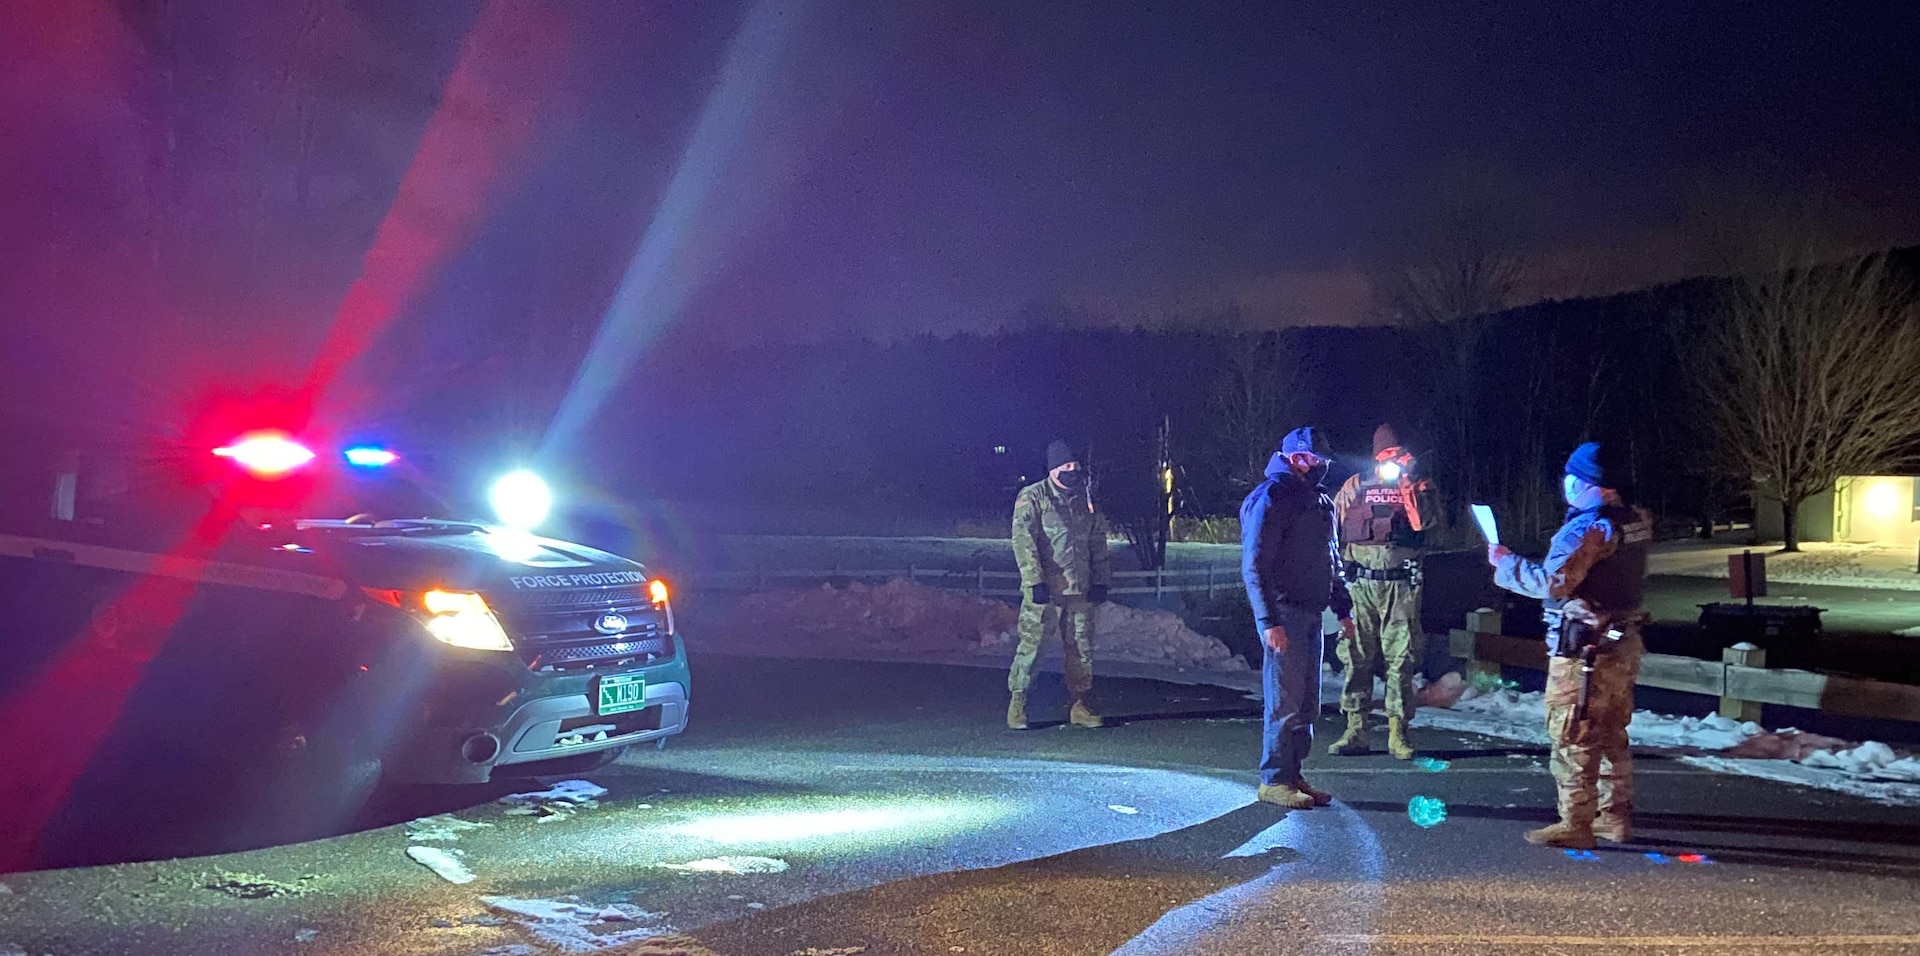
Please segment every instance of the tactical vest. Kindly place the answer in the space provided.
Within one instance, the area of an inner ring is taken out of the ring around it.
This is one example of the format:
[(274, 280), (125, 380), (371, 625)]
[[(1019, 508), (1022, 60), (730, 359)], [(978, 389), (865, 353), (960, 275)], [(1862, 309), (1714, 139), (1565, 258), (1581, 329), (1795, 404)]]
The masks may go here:
[(1407, 492), (1397, 482), (1362, 481), (1341, 516), (1341, 538), (1343, 544), (1419, 548), (1424, 534), (1413, 529), (1408, 511)]
[[(1648, 560), (1653, 539), (1652, 516), (1639, 508), (1628, 506), (1603, 506), (1598, 515), (1612, 524), (1618, 537), (1618, 544), (1613, 554), (1591, 567), (1573, 595), (1597, 611), (1609, 614), (1620, 614), (1638, 610), (1643, 606)], [(1551, 606), (1565, 602), (1549, 602)]]

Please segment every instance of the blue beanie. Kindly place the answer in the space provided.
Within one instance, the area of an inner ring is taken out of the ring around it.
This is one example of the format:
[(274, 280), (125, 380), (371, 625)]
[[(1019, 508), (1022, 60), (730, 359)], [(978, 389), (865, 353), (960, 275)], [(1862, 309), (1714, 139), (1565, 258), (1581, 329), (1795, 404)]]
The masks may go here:
[(1323, 457), (1327, 457), (1327, 447), (1317, 430), (1310, 426), (1303, 426), (1288, 433), (1283, 439), (1278, 449), (1279, 453), (1289, 456), (1299, 453), (1312, 453)]
[(1611, 487), (1606, 480), (1605, 468), (1602, 463), (1603, 459), (1603, 449), (1598, 442), (1587, 442), (1577, 447), (1570, 455), (1565, 466), (1565, 473), (1599, 487)]

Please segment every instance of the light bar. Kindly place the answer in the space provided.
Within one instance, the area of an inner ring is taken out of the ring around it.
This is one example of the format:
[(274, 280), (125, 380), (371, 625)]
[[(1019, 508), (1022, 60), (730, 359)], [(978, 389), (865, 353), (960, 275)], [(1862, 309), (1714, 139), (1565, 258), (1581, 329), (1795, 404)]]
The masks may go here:
[(315, 458), (314, 453), (280, 432), (260, 432), (243, 436), (231, 445), (214, 449), (214, 455), (231, 459), (251, 472), (262, 475), (280, 475), (306, 464)]
[(344, 456), (351, 465), (362, 467), (385, 467), (397, 461), (399, 456), (395, 453), (383, 448), (367, 446), (358, 446), (345, 449)]

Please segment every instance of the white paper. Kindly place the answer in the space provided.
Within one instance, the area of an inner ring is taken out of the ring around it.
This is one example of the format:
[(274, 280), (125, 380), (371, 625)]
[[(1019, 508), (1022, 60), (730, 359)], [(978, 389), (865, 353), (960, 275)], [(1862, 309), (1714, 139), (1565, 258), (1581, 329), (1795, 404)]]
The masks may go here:
[(1496, 520), (1490, 506), (1476, 503), (1470, 506), (1473, 515), (1487, 543), (1491, 545), (1498, 545), (1500, 541)]

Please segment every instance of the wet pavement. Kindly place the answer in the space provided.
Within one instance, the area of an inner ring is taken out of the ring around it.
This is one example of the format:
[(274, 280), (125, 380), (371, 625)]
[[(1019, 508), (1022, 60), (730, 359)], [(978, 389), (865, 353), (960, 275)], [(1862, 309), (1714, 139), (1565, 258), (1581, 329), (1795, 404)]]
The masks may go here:
[[(1454, 953), (1920, 953), (1920, 812), (1703, 771), (1653, 756), (1640, 761), (1640, 839), (1578, 856), (1525, 846), (1518, 833), (1549, 818), (1553, 790), (1539, 749), (1435, 731), (1420, 732), (1416, 744), (1450, 763), (1436, 772), (1379, 756), (1312, 759), (1309, 776), (1341, 798), (1334, 807), (1286, 815), (1250, 801), (1258, 742), (1252, 705), (1236, 691), (1135, 680), (1104, 680), (1097, 701), (1125, 724), (1103, 730), (1002, 730), (1003, 676), (981, 669), (699, 656), (692, 729), (663, 751), (641, 750), (586, 778), (608, 792), (510, 806), (499, 798), (543, 783), (397, 792), (349, 830), (327, 839), (229, 854), (0, 876), (0, 954), (533, 954), (600, 951), (745, 954)], [(409, 847), (436, 850), (473, 876), (456, 885), (409, 856)], [(1445, 804), (1445, 822), (1422, 828), (1407, 812), (1416, 795)], [(1056, 678), (1042, 678), (1034, 716), (1065, 708)]]

